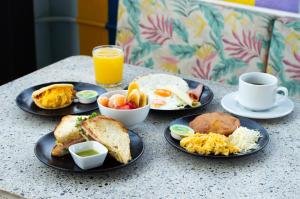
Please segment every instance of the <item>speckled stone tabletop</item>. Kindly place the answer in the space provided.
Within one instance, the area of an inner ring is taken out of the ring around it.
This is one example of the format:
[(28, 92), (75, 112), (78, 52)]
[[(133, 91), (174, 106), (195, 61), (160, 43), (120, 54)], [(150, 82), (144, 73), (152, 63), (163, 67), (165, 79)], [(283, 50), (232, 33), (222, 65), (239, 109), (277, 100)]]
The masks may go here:
[[(164, 129), (171, 120), (183, 115), (169, 115), (154, 113), (150, 113), (146, 121), (136, 126), (134, 130), (142, 137), (145, 144), (145, 151), (142, 157), (134, 164), (126, 168), (102, 174), (78, 174), (59, 171), (48, 167), (40, 162), (34, 155), (34, 146), (37, 140), (42, 136), (53, 130), (60, 118), (45, 118), (29, 114), (18, 108), (15, 102), (16, 96), (23, 90), (31, 86), (52, 81), (78, 81), (94, 83), (93, 68), (91, 58), (86, 56), (74, 56), (66, 59), (8, 83), (0, 87), (1, 98), (0, 127), (0, 189), (28, 198), (178, 198), (299, 198), (300, 194), (300, 102), (294, 99), (295, 109), (291, 114), (283, 118), (268, 120), (258, 120), (268, 131), (270, 135), (270, 142), (264, 150), (253, 156), (237, 159), (220, 160), (199, 158), (182, 153), (168, 144), (164, 138), (163, 133)], [(224, 111), (220, 104), (220, 99), (226, 94), (233, 91), (237, 88), (216, 83), (201, 80), (214, 91), (215, 98), (205, 111)], [(150, 73), (149, 69), (133, 66), (126, 66), (124, 76), (124, 85), (138, 75)]]

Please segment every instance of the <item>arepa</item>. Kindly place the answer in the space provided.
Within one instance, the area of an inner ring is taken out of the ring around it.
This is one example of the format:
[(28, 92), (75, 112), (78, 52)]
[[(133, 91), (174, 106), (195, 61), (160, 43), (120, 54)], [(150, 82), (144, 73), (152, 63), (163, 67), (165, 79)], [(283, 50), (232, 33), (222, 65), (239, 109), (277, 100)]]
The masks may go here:
[(74, 96), (75, 91), (74, 90), (74, 86), (71, 84), (53, 84), (48, 86), (41, 88), (37, 90), (32, 93), (32, 98), (35, 104), (39, 107), (43, 109), (56, 109), (63, 108), (68, 106), (72, 103)]

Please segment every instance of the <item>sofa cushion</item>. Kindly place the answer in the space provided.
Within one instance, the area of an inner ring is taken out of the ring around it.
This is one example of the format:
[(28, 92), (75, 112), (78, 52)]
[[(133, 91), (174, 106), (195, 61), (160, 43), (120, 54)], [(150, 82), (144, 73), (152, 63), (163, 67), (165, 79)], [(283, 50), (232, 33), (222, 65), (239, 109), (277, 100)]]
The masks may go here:
[(233, 84), (238, 84), (238, 76), (242, 73), (250, 71), (265, 71), (273, 18), (273, 17), (258, 13), (203, 2), (195, 0), (170, 0), (166, 1), (146, 0), (119, 0), (118, 24), (117, 43), (124, 48), (127, 63), (152, 68), (158, 68), (165, 71), (190, 75), (195, 77)]
[(300, 19), (290, 18), (279, 18), (275, 21), (270, 48), (268, 64), (267, 72), (272, 74), (278, 77), (281, 85), (287, 87), (290, 95), (300, 97)]

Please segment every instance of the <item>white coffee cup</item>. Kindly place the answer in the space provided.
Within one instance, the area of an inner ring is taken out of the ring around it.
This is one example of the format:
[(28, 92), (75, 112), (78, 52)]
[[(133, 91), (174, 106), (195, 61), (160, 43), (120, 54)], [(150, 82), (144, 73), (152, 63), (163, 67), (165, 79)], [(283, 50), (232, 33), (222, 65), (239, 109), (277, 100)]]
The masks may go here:
[[(266, 73), (256, 72), (252, 72), (243, 74), (239, 78), (239, 85), (237, 101), (244, 107), (251, 110), (257, 111), (261, 111), (269, 109), (278, 105), (281, 101), (285, 100), (288, 96), (288, 92), (287, 88), (283, 87), (278, 87), (278, 79), (274, 76)], [(283, 95), (276, 95), (282, 91)]]

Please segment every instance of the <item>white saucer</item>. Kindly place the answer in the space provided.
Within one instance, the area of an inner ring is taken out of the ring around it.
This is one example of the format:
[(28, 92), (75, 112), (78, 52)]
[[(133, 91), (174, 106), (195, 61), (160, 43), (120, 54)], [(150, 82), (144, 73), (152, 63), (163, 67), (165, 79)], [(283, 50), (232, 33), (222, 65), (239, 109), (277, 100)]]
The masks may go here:
[(233, 114), (249, 118), (260, 119), (269, 119), (281, 117), (285, 116), (289, 114), (293, 111), (294, 107), (294, 103), (289, 99), (288, 98), (280, 103), (279, 105), (268, 110), (264, 111), (253, 111), (246, 109), (240, 105), (236, 99), (238, 92), (234, 92), (226, 95), (222, 98), (221, 103), (222, 107), (227, 111)]

